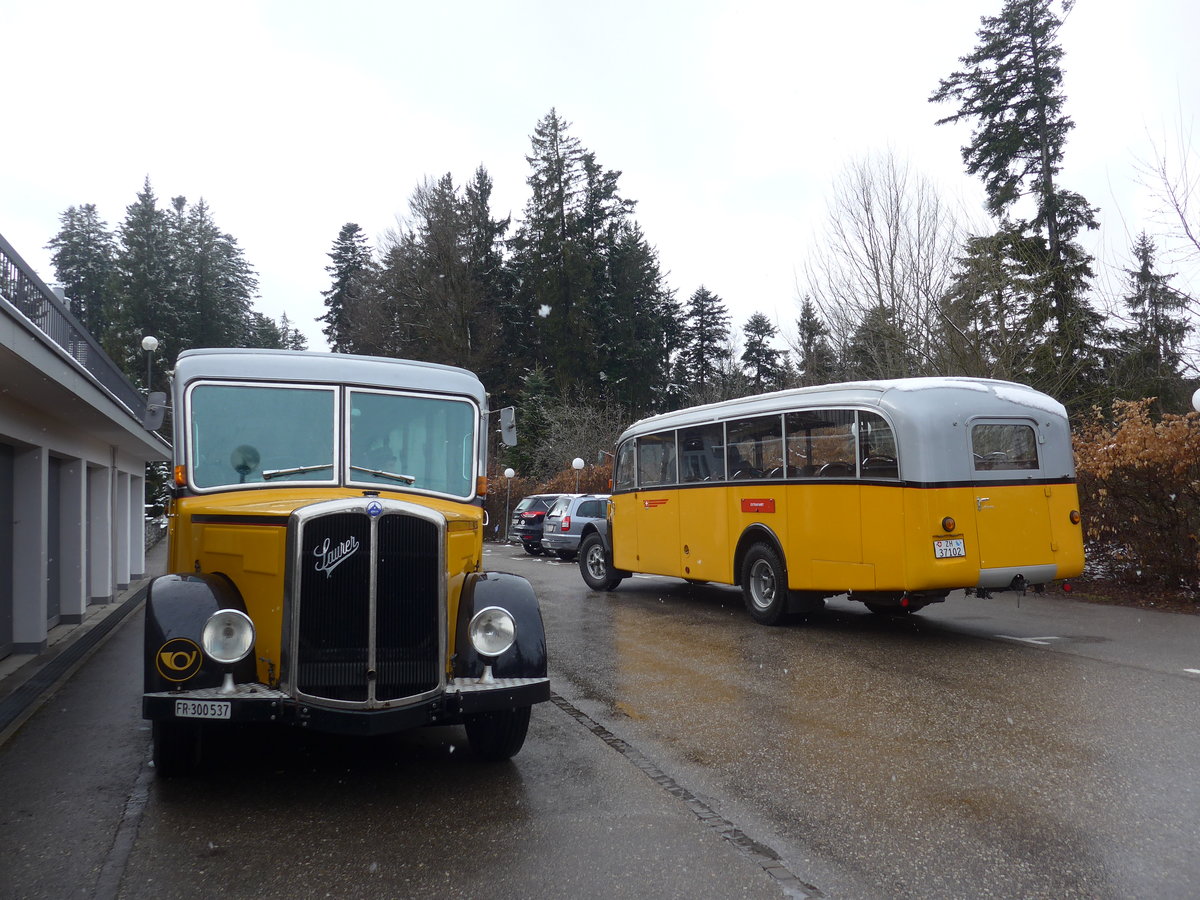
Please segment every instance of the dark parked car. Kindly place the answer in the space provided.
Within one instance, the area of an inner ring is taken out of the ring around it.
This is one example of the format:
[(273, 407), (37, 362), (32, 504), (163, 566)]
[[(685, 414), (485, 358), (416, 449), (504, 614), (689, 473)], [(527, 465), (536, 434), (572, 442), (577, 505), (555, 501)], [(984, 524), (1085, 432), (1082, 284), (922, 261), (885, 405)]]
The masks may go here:
[(546, 552), (542, 545), (544, 519), (547, 513), (562, 494), (536, 494), (527, 497), (520, 501), (513, 513), (509, 535), (509, 540), (519, 540), (526, 552), (532, 555), (540, 555)]
[(605, 519), (608, 495), (562, 495), (544, 518), (542, 546), (564, 560), (573, 560), (578, 554), (581, 538), (589, 523), (594, 524)]

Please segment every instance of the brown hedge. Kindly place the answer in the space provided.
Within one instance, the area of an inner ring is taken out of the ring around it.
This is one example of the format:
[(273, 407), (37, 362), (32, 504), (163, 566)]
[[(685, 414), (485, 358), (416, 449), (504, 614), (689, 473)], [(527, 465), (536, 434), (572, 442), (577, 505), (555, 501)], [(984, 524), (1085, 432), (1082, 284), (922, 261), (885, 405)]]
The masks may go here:
[(1152, 399), (1116, 402), (1109, 414), (1095, 409), (1090, 417), (1077, 424), (1074, 442), (1090, 571), (1126, 584), (1157, 584), (1174, 588), (1194, 588), (1200, 585), (1200, 557), (1197, 536), (1200, 532), (1200, 414), (1150, 416)]

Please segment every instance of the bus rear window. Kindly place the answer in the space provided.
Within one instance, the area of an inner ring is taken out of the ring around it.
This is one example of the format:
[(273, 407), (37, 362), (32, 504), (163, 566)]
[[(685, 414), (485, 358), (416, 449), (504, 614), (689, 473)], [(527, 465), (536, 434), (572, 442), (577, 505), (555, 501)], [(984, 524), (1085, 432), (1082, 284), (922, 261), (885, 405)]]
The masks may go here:
[(1035, 428), (1028, 424), (1006, 423), (986, 423), (973, 425), (971, 435), (975, 471), (1035, 470), (1039, 468)]

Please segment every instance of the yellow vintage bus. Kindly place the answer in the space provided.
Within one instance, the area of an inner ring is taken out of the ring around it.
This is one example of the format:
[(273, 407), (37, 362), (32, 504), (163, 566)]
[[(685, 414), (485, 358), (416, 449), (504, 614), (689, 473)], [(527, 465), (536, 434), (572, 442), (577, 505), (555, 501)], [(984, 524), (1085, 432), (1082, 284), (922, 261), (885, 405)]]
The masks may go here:
[(154, 765), (163, 777), (186, 773), (201, 761), (206, 735), (238, 722), (367, 735), (431, 725), (464, 724), (472, 750), (488, 760), (512, 757), (524, 743), (532, 704), (550, 699), (545, 639), (539, 605), (529, 582), (513, 575), (481, 571), (488, 415), (486, 392), (474, 374), (451, 366), (341, 354), (254, 350), (197, 350), (181, 353), (173, 373), (174, 490), (169, 506), (169, 573), (151, 582), (145, 609), (143, 717), (152, 720)]
[(971, 378), (916, 378), (796, 389), (691, 408), (644, 419), (627, 428), (617, 443), (608, 527), (585, 537), (580, 554), (581, 575), (593, 590), (612, 590), (632, 572), (741, 586), (747, 610), (757, 622), (772, 624), (842, 593), (878, 612), (914, 612), (962, 587), (977, 592), (1041, 585), (1080, 574), (1085, 561), (1070, 433), (1065, 408), (1049, 396), (1017, 383)]

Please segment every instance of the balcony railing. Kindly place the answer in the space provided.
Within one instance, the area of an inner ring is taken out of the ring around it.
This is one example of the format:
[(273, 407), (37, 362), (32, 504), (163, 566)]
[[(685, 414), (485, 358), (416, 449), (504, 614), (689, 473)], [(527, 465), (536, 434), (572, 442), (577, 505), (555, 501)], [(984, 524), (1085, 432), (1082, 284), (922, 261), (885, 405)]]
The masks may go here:
[(115, 401), (127, 409), (137, 421), (142, 422), (147, 400), (104, 352), (93, 336), (89, 334), (69, 309), (24, 261), (10, 244), (0, 234), (0, 306), (23, 324), (50, 349), (76, 366)]

